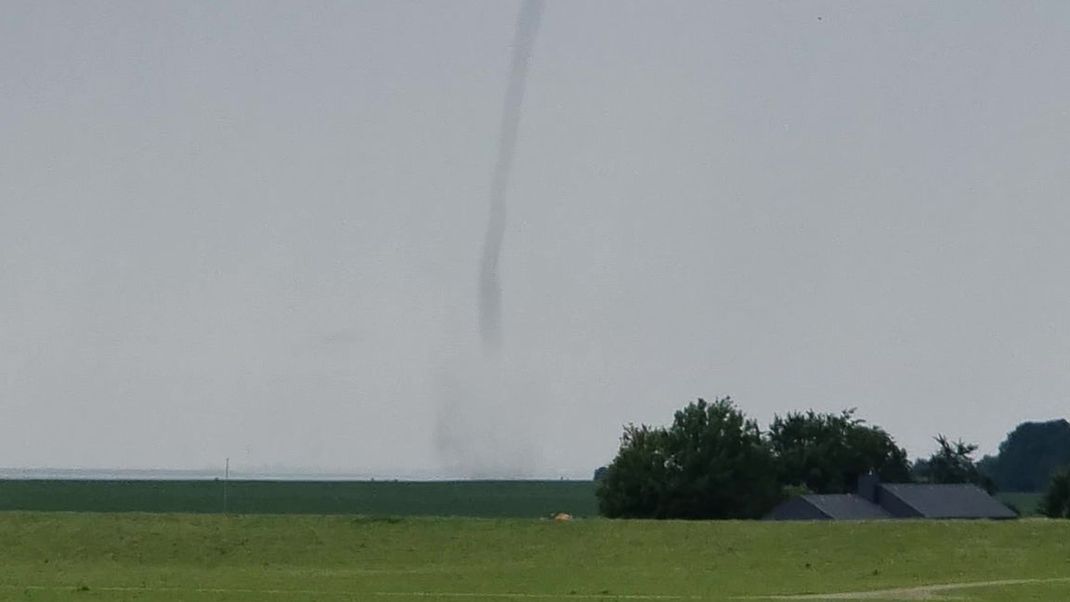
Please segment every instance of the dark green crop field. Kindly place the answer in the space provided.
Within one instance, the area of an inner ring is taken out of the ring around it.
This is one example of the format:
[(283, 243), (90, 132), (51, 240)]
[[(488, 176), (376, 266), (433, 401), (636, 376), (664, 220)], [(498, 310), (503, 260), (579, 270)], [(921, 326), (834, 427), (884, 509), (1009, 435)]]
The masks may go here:
[[(595, 483), (588, 481), (455, 481), (433, 482), (355, 481), (269, 481), (231, 480), (227, 486), (227, 512), (242, 514), (355, 514), (373, 516), (457, 516), (495, 518), (522, 518), (543, 517), (555, 512), (566, 512), (578, 517), (596, 517)], [(97, 512), (218, 513), (223, 511), (223, 482), (208, 480), (0, 480), (0, 510)], [(1023, 516), (1035, 515), (1040, 494), (1020, 493), (1001, 493), (996, 496), (1019, 509)]]
[(1042, 493), (1027, 493), (1001, 492), (996, 494), (997, 499), (1004, 503), (1009, 505), (1018, 511), (1021, 516), (1037, 516), (1040, 512), (1040, 506), (1043, 495)]
[[(440, 482), (330, 481), (232, 481), (226, 487), (226, 510), (238, 514), (356, 514), (374, 516), (460, 516), (493, 518), (510, 517), (542, 517), (559, 511), (579, 516), (592, 516), (597, 513), (593, 482), (583, 481), (462, 481)], [(175, 481), (138, 480), (117, 481), (69, 480), (0, 480), (0, 510), (99, 512), (218, 513), (223, 511), (224, 497), (223, 482), (207, 480)]]

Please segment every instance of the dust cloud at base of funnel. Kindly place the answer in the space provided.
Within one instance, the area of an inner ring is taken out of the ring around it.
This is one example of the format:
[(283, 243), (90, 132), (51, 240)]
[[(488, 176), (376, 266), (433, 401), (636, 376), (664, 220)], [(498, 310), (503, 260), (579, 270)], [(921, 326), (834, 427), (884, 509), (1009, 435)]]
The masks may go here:
[(473, 358), (465, 366), (456, 362), (437, 377), (438, 414), (435, 418), (434, 444), (442, 470), (452, 476), (466, 478), (525, 478), (536, 474), (540, 467), (538, 418), (536, 414), (538, 386), (527, 383), (497, 358)]

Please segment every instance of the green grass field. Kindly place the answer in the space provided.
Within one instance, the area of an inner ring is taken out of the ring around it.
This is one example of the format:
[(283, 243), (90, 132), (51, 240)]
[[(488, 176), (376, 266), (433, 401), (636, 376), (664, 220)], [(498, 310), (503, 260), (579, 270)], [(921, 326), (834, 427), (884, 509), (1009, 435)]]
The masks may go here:
[[(375, 516), (431, 516), (520, 517), (535, 518), (558, 512), (567, 512), (577, 516), (597, 515), (593, 481), (455, 481), (451, 482), (327, 481), (230, 481), (227, 486), (228, 511), (245, 514), (357, 514)], [(79, 480), (0, 480), (0, 510), (99, 512), (159, 512), (218, 513), (223, 511), (223, 482), (207, 480), (174, 481), (138, 480), (116, 481)]]
[[(393, 600), (398, 602), (512, 600), (728, 600), (762, 596), (853, 592), (921, 586), (929, 588), (888, 594), (882, 599), (949, 599), (987, 601), (1070, 600), (1070, 521), (807, 523), (638, 521), (579, 520), (563, 523), (534, 519), (411, 518), (377, 519), (338, 516), (259, 516), (39, 513), (0, 512), (0, 598), (18, 600), (189, 600), (194, 601)], [(935, 585), (972, 583), (975, 587), (943, 589)], [(977, 587), (976, 582), (1009, 581)]]

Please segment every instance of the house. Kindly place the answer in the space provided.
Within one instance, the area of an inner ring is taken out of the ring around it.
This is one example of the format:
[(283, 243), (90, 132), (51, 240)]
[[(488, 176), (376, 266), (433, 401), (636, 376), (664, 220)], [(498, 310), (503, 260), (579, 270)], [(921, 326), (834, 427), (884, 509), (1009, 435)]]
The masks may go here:
[(853, 494), (825, 495), (804, 495), (793, 498), (774, 508), (765, 518), (769, 520), (871, 520), (905, 518), (936, 519), (1016, 519), (1016, 514), (983, 490), (971, 484), (881, 484), (876, 475), (868, 474), (859, 479), (858, 491)]

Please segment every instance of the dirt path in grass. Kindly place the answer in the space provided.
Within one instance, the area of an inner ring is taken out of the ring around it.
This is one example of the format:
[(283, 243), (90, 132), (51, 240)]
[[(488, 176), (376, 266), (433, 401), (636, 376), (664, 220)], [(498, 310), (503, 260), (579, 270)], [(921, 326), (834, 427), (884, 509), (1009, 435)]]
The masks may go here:
[[(82, 591), (102, 593), (135, 593), (166, 592), (178, 595), (201, 594), (258, 595), (263, 597), (274, 596), (307, 596), (313, 599), (366, 597), (383, 599), (404, 598), (430, 598), (468, 600), (499, 599), (534, 600), (564, 600), (593, 601), (624, 600), (646, 602), (679, 601), (709, 601), (725, 599), (717, 596), (662, 594), (573, 593), (568, 594), (506, 592), (501, 593), (416, 591), (412, 592), (354, 592), (323, 590), (294, 589), (219, 588), (128, 586), (19, 585), (0, 584), (0, 591), (10, 592), (53, 591)], [(938, 584), (879, 590), (814, 594), (738, 596), (734, 600), (876, 600), (899, 601), (963, 599), (955, 593), (964, 590), (992, 587), (1052, 583), (1070, 583), (1070, 577), (1000, 580)]]
[(916, 600), (944, 600), (955, 599), (954, 592), (962, 590), (992, 587), (1050, 583), (1070, 582), (1070, 576), (1060, 578), (999, 580), (938, 584), (881, 590), (812, 594), (758, 596), (748, 597), (748, 599), (761, 600), (897, 600), (901, 601)]

